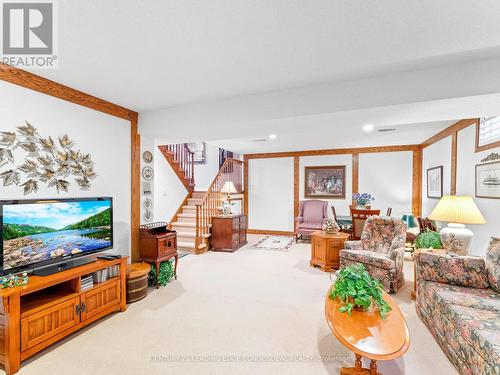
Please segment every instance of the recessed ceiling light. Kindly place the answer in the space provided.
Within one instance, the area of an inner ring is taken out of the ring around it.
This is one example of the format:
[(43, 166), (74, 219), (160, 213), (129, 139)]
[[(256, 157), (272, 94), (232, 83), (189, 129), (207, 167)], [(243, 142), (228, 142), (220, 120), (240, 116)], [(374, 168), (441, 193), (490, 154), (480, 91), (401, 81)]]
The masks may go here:
[(374, 130), (374, 125), (372, 124), (365, 124), (362, 129), (366, 132), (370, 132)]
[(269, 139), (276, 139), (277, 138), (276, 134), (271, 134), (267, 137), (269, 137)]

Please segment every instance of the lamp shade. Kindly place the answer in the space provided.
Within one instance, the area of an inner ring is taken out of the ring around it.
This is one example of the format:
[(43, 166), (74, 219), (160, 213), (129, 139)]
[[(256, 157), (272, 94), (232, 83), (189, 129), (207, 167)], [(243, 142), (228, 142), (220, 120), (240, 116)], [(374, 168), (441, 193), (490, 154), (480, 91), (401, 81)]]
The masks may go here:
[(485, 220), (471, 196), (443, 196), (434, 209), (428, 219), (439, 221), (462, 224), (484, 224)]
[(226, 181), (223, 186), (222, 190), (221, 191), (222, 193), (233, 194), (237, 193), (236, 187), (232, 181)]

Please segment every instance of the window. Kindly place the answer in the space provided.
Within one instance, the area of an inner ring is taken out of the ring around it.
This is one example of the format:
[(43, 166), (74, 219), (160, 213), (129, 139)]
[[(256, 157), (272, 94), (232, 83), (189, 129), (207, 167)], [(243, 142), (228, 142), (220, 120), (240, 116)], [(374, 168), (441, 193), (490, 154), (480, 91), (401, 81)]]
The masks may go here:
[(495, 147), (500, 147), (500, 116), (497, 117), (483, 118), (479, 120), (477, 124), (476, 139), (476, 152), (481, 151)]

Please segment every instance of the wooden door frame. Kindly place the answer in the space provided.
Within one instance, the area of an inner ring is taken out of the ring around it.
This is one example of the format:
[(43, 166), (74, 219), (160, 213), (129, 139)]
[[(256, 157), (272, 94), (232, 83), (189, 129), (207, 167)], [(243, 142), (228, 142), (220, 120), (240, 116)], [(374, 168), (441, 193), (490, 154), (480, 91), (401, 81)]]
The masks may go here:
[(1, 63), (0, 64), (0, 80), (4, 81), (32, 90), (76, 104), (123, 119), (130, 121), (131, 138), (131, 238), (130, 249), (132, 262), (139, 258), (138, 246), (139, 240), (140, 210), (140, 136), (138, 132), (138, 112), (126, 108), (48, 79), (30, 72)]

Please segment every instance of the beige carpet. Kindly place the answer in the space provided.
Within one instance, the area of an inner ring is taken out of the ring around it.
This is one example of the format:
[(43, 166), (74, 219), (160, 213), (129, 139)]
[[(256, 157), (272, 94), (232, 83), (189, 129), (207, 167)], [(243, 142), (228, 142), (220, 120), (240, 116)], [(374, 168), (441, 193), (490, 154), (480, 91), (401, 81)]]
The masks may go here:
[[(63, 341), (23, 364), (19, 374), (77, 375), (82, 374), (260, 374), (338, 374), (346, 358), (350, 364), (353, 356), (332, 335), (325, 321), (323, 310), (325, 294), (330, 284), (329, 275), (309, 266), (310, 244), (297, 244), (288, 252), (253, 250), (246, 247), (234, 253), (219, 253), (211, 252), (198, 256), (190, 255), (181, 259), (178, 270), (179, 278), (160, 290), (153, 290), (146, 299), (131, 305), (125, 313), (118, 313)], [(457, 373), (416, 314), (414, 304), (409, 297), (413, 275), (411, 262), (406, 265), (407, 283), (396, 297), (407, 320), (411, 337), (411, 347), (404, 357), (394, 361), (379, 362), (379, 369), (384, 375), (397, 374), (415, 374), (452, 375)], [(262, 237), (252, 236), (250, 244)]]

